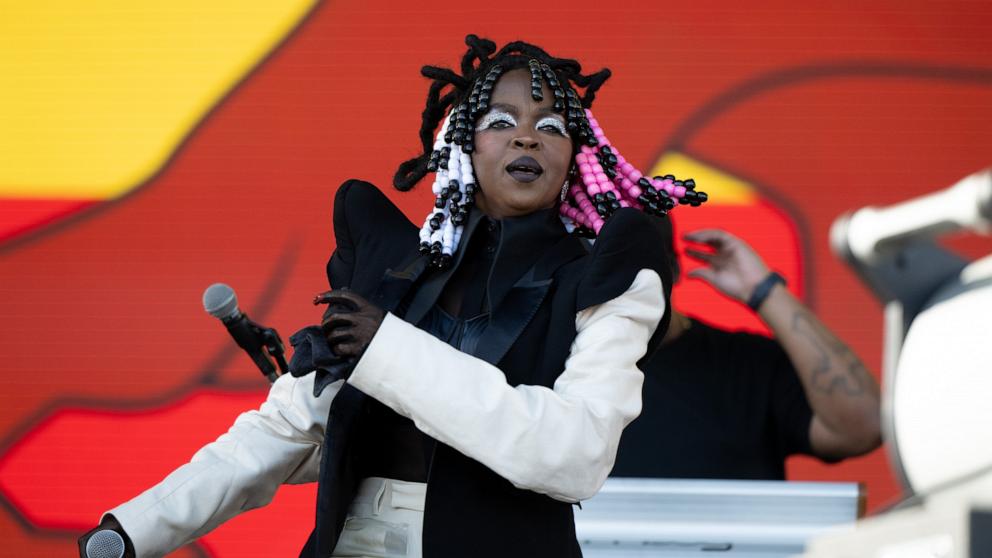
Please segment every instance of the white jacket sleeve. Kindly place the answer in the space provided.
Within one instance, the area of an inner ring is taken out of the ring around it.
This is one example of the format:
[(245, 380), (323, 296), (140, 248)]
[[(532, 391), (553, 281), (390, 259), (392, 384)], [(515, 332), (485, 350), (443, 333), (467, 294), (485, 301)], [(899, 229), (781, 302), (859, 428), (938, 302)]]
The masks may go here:
[(492, 469), (518, 487), (542, 493), (562, 501), (573, 502), (592, 497), (601, 487), (613, 466), (622, 429), (640, 413), (643, 375), (636, 365), (665, 310), (661, 279), (653, 270), (642, 269), (626, 292), (611, 301), (577, 312), (576, 321), (577, 333), (564, 369), (552, 388), (529, 385), (509, 386), (502, 370), (482, 360), (459, 351), (389, 313), (348, 380), (351, 384), (412, 420), (424, 432)]
[(318, 474), (321, 447), (330, 404), (343, 382), (338, 382), (327, 387), (318, 399), (313, 396), (314, 373), (300, 378), (284, 375), (273, 384), (266, 400), (257, 411), (249, 411), (239, 416), (229, 431), (199, 450), (188, 463), (175, 470), (161, 482), (133, 499), (107, 512), (115, 517), (132, 540), (138, 558), (160, 557), (203, 535), (237, 514), (269, 503), (280, 484), (314, 482)]

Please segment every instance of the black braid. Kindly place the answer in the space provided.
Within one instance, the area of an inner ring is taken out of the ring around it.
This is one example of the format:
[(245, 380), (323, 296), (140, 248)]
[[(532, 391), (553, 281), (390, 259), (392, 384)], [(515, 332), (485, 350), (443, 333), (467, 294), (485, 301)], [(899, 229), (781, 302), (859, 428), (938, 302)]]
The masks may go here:
[[(464, 39), (468, 49), (460, 62), (461, 76), (449, 69), (425, 65), (421, 70), (422, 75), (433, 80), (428, 93), (419, 134), (423, 151), (421, 155), (402, 163), (394, 176), (393, 186), (402, 191), (408, 191), (429, 172), (436, 170), (448, 154), (433, 151), (434, 135), (449, 108), (453, 108), (452, 112), (453, 124), (460, 118), (459, 134), (451, 127), (450, 135), (466, 154), (473, 151), (474, 121), (488, 108), (488, 93), (482, 83), (487, 76), (491, 76), (490, 85), (504, 72), (520, 68), (531, 68), (534, 79), (542, 78), (561, 101), (555, 103), (555, 110), (566, 115), (569, 131), (576, 144), (595, 145), (596, 141), (582, 108), (590, 108), (596, 93), (611, 74), (607, 68), (590, 75), (582, 75), (579, 61), (553, 57), (540, 47), (521, 41), (510, 42), (497, 51), (493, 41), (470, 34)], [(582, 88), (584, 92), (580, 97), (574, 87)], [(536, 60), (540, 66), (532, 66), (531, 60)]]

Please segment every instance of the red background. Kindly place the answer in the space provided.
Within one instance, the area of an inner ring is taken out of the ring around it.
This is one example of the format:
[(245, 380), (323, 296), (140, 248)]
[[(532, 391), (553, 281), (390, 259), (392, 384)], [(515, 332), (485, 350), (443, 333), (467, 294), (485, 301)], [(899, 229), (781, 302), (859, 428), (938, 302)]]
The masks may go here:
[[(480, 7), (462, 3), (329, 2), (317, 8), (306, 23), (209, 114), (160, 173), (122, 200), (90, 207), (41, 228), (9, 235), (0, 246), (0, 369), (6, 384), (0, 396), (0, 526), (5, 556), (71, 556), (77, 536), (109, 508), (155, 482), (264, 396), (265, 381), (200, 306), (201, 292), (213, 281), (233, 284), (247, 313), (287, 334), (319, 317), (308, 300), (326, 285), (322, 266), (333, 247), (329, 207), (336, 187), (348, 177), (364, 178), (386, 188), (398, 162), (417, 153), (416, 131), (427, 85), (417, 72), (424, 62), (455, 66), (463, 51), (461, 39), (468, 31), (503, 42), (519, 38), (540, 44), (556, 55), (579, 58), (589, 71), (608, 65), (615, 73), (597, 98), (596, 117), (625, 156), (646, 171), (662, 153), (676, 148), (757, 186), (762, 210), (721, 207), (676, 211), (680, 230), (719, 223), (755, 243), (771, 262), (796, 268), (805, 301), (877, 372), (880, 366), (881, 312), (874, 300), (827, 248), (828, 226), (843, 211), (869, 204), (886, 204), (941, 187), (989, 164), (992, 135), (992, 4), (984, 2), (833, 2), (816, 7), (790, 2), (613, 3), (576, 1), (565, 4), (506, 2)], [(247, 513), (174, 556), (295, 556), (312, 526), (312, 487), (289, 487), (265, 510)], [(869, 509), (876, 509), (899, 494), (882, 450), (832, 467), (797, 458), (789, 462), (789, 478), (862, 481), (869, 490)], [(758, 328), (742, 311), (698, 285), (685, 285), (676, 292), (675, 305), (719, 322)], [(428, 187), (389, 196), (417, 221), (430, 204)], [(959, 239), (952, 245), (972, 256), (989, 252), (988, 240)], [(755, 223), (755, 214), (781, 216)]]

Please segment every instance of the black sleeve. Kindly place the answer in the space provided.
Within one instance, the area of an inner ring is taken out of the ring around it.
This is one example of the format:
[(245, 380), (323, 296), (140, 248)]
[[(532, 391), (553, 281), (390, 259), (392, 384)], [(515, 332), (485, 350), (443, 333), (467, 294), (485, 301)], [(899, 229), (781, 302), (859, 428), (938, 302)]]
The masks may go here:
[(576, 310), (580, 311), (589, 307), (609, 301), (624, 293), (630, 286), (641, 269), (653, 269), (661, 278), (666, 309), (657, 329), (648, 344), (648, 350), (645, 358), (653, 354), (667, 330), (671, 314), (670, 301), (672, 282), (671, 266), (669, 260), (670, 254), (664, 249), (662, 239), (663, 229), (659, 220), (669, 217), (654, 217), (632, 208), (623, 208), (616, 212), (600, 231), (592, 250), (590, 263), (578, 289)]
[(763, 357), (769, 368), (769, 397), (771, 418), (774, 431), (782, 457), (794, 454), (813, 455), (809, 434), (813, 414), (798, 374), (783, 348), (775, 341), (766, 339), (767, 349)]

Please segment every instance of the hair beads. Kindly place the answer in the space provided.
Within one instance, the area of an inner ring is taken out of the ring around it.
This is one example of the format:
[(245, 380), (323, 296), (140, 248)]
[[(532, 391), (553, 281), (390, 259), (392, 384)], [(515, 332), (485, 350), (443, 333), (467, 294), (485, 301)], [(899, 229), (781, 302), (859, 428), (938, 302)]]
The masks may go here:
[(531, 96), (536, 102), (545, 100), (545, 83), (553, 96), (552, 110), (564, 116), (566, 128), (577, 149), (574, 161), (576, 173), (569, 179), (560, 211), (567, 230), (595, 237), (612, 214), (622, 207), (633, 207), (655, 215), (663, 215), (679, 203), (697, 206), (706, 201), (706, 193), (696, 192), (693, 180), (679, 181), (672, 176), (647, 178), (631, 165), (608, 140), (589, 109), (598, 90), (611, 74), (606, 68), (590, 75), (581, 74), (581, 65), (573, 60), (553, 57), (539, 47), (523, 42), (511, 42), (498, 51), (494, 42), (469, 34), (465, 39), (468, 49), (461, 62), (461, 75), (449, 69), (425, 65), (420, 72), (432, 80), (419, 134), (424, 153), (401, 164), (394, 177), (394, 187), (407, 191), (429, 172), (436, 173), (432, 189), (435, 196), (434, 206), (420, 232), (420, 248), (438, 268), (448, 265), (459, 243), (478, 188), (471, 160), (477, 121), (489, 111), (494, 86), (505, 71), (526, 68), (530, 74)]
[(678, 203), (699, 206), (708, 199), (705, 192), (695, 190), (694, 180), (678, 181), (673, 175), (659, 176), (650, 179), (646, 177), (623, 157), (610, 143), (590, 110), (584, 110), (595, 144), (581, 146), (575, 157), (578, 178), (574, 179), (569, 189), (568, 202), (561, 205), (561, 213), (576, 225), (576, 233), (594, 237), (613, 213), (622, 207), (634, 207), (653, 215), (664, 215)]

